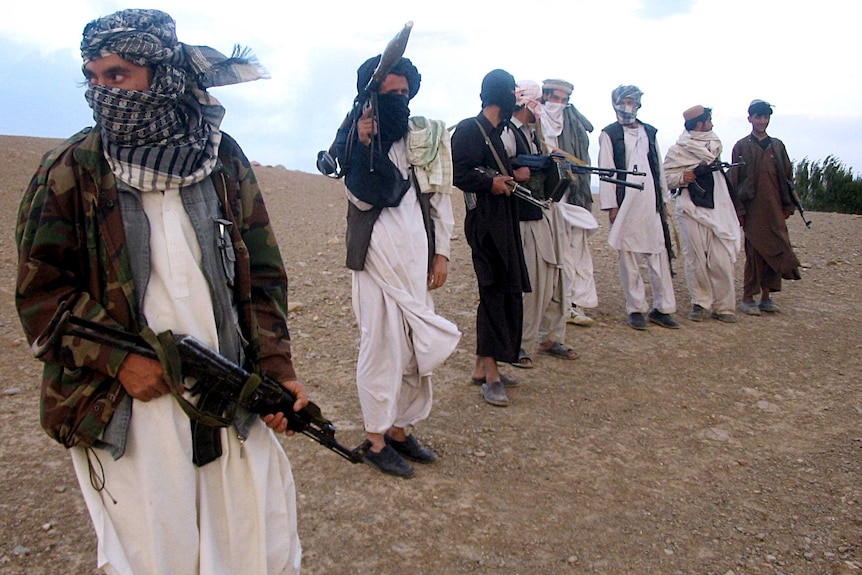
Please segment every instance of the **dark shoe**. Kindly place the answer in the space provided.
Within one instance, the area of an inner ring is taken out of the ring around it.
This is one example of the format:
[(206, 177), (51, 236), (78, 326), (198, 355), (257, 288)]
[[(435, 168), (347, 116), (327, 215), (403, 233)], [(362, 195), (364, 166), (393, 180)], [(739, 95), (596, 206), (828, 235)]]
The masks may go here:
[(698, 304), (694, 304), (692, 310), (688, 315), (688, 319), (694, 322), (700, 322), (705, 320), (708, 316), (707, 310)]
[(629, 313), (627, 321), (630, 327), (639, 330), (645, 330), (647, 327), (647, 322), (643, 314), (639, 312)]
[(748, 302), (744, 301), (744, 300), (740, 302), (740, 308), (742, 312), (748, 315), (752, 315), (757, 316), (761, 315), (761, 311), (757, 303), (756, 304), (754, 301)]
[(568, 360), (578, 360), (579, 354), (572, 349), (559, 342), (553, 342), (549, 348), (539, 348), (539, 353), (545, 354)]
[(363, 457), (364, 461), (373, 467), (384, 473), (404, 478), (411, 478), (414, 474), (414, 468), (402, 458), (390, 445), (386, 445), (379, 453), (375, 453), (369, 449)]
[(503, 407), (508, 406), (509, 402), (503, 383), (500, 381), (489, 383), (483, 383), (481, 389), (483, 399), (489, 404)]
[(732, 313), (727, 312), (723, 313), (719, 313), (714, 311), (711, 315), (712, 318), (724, 323), (737, 323), (737, 317)]
[(411, 435), (407, 436), (406, 441), (402, 442), (393, 439), (385, 434), (384, 441), (403, 457), (419, 463), (432, 463), (438, 460), (438, 456), (434, 451), (427, 447), (422, 445)]
[(674, 320), (670, 314), (663, 313), (654, 308), (648, 315), (649, 320), (656, 324), (669, 329), (676, 329), (680, 328), (680, 324)]
[(533, 368), (533, 363), (531, 358), (524, 349), (520, 349), (517, 362), (510, 364), (515, 367), (528, 369)]
[[(516, 387), (520, 385), (520, 382), (518, 378), (501, 373), (499, 373), (500, 381), (507, 387)], [(485, 378), (471, 378), (471, 383), (474, 385), (481, 385), (487, 382)]]
[(761, 312), (772, 313), (776, 313), (780, 311), (780, 307), (775, 301), (770, 298), (765, 299), (767, 300), (761, 300), (758, 306)]

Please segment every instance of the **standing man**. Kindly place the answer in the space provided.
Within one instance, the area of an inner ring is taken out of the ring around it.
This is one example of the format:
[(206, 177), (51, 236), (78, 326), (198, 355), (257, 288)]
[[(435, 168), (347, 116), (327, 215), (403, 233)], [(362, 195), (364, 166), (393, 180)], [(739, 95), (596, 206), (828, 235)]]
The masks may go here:
[(722, 148), (721, 141), (713, 131), (711, 109), (698, 105), (688, 109), (683, 113), (685, 129), (676, 143), (669, 149), (663, 165), (669, 189), (679, 189), (675, 213), (682, 241), (686, 278), (692, 305), (688, 318), (698, 323), (710, 316), (726, 323), (735, 323), (735, 262), (740, 249), (740, 228), (725, 174), (720, 165)]
[[(594, 220), (581, 213), (580, 217), (568, 218), (565, 225), (566, 248), (563, 252), (562, 268), (565, 300), (571, 307), (565, 311), (567, 322), (579, 326), (591, 326), (595, 321), (587, 315), (585, 309), (598, 307), (598, 302), (593, 270), (593, 264), (587, 237), (595, 231), (595, 227), (578, 225), (583, 219)], [(588, 133), (593, 132), (593, 126), (569, 101), (574, 88), (571, 83), (558, 79), (547, 79), (542, 84), (543, 112), (540, 118), (540, 126), (543, 145), (565, 152), (581, 160), (586, 164), (590, 163)], [(563, 200), (569, 205), (577, 206), (591, 213), (593, 200), (589, 173), (574, 173)]]
[[(431, 373), (454, 351), (461, 337), (456, 325), (436, 314), (430, 291), (441, 287), (447, 279), (451, 237), (454, 226), (451, 198), (451, 158), (449, 134), (442, 122), (409, 116), (409, 101), (418, 93), (421, 76), (408, 58), (401, 58), (383, 80), (377, 96), (378, 123), (372, 116), (372, 108), (367, 108), (356, 124), (357, 141), (352, 142), (346, 155), (347, 229), (347, 265), (352, 272), (352, 305), (361, 332), (356, 377), (369, 448), (364, 461), (382, 472), (401, 477), (411, 477), (415, 470), (405, 459), (421, 463), (434, 463), (438, 455), (405, 431), (429, 416), (432, 404)], [(358, 70), (357, 90), (363, 92), (381, 59), (379, 55), (366, 61)], [(401, 189), (401, 198), (388, 202), (378, 200), (380, 190)]]
[[(461, 120), (452, 138), (454, 184), (463, 191), (467, 208), (465, 219), (465, 236), (471, 248), (473, 264), (478, 283), (479, 299), (476, 324), (477, 334), (477, 350), (472, 380), (482, 382), (481, 388), (483, 399), (491, 405), (506, 406), (509, 402), (496, 362), (516, 363), (521, 345), (523, 310), (522, 294), (531, 290), (519, 232), (519, 208), (512, 194), (512, 170), (500, 134), (515, 109), (516, 102), (514, 77), (503, 69), (490, 71), (483, 79), (481, 89), (482, 111), (475, 117)], [(489, 168), (499, 173), (494, 177), (475, 168)]]
[[(562, 217), (557, 214), (558, 204), (552, 204), (548, 210), (526, 202), (519, 205), (520, 233), (532, 291), (523, 295), (523, 317), (522, 346), (516, 366), (530, 368), (534, 365), (526, 348), (531, 352), (536, 348), (541, 353), (565, 359), (577, 359), (579, 354), (565, 345), (566, 326), (561, 267), (564, 248), (561, 242), (566, 229), (561, 225)], [(533, 126), (542, 112), (541, 89), (537, 83), (530, 81), (520, 81), (516, 89), (516, 110), (500, 136), (514, 169), (514, 178), (532, 192), (533, 197), (545, 201), (544, 173), (533, 173), (529, 166), (519, 166), (517, 155), (538, 155), (541, 148)]]
[[(780, 306), (770, 297), (771, 293), (781, 291), (782, 279), (801, 280), (799, 269), (800, 263), (792, 248), (785, 220), (793, 214), (794, 206), (790, 192), (792, 166), (783, 142), (766, 134), (772, 113), (772, 104), (755, 98), (748, 107), (748, 120), (752, 127), (752, 133), (735, 144), (731, 157), (734, 162), (743, 161), (744, 165), (730, 170), (729, 178), (736, 191), (736, 211), (744, 231), (746, 256), (741, 310), (746, 314), (777, 313)], [(761, 296), (758, 303), (754, 299), (756, 295)]]
[(600, 187), (601, 210), (607, 211), (611, 227), (607, 241), (618, 252), (620, 276), (625, 299), (629, 326), (640, 331), (647, 328), (647, 319), (644, 315), (650, 307), (646, 299), (645, 286), (639, 267), (642, 260), (647, 266), (653, 302), (647, 318), (659, 326), (675, 329), (680, 327), (671, 314), (677, 311), (668, 256), (665, 246), (662, 219), (668, 197), (655, 128), (636, 119), (640, 106), (642, 93), (638, 87), (631, 85), (620, 85), (612, 91), (612, 103), (618, 120), (604, 128), (600, 136), (599, 167), (644, 171), (647, 175), (622, 177), (630, 182), (643, 184), (643, 190), (628, 189), (624, 186), (602, 181)]
[[(16, 235), (19, 254), (16, 303), (29, 342), (41, 334), (60, 305), (68, 306), (73, 315), (136, 334), (144, 328), (192, 335), (231, 360), (277, 380), (296, 396), (295, 411), (308, 402), (294, 371), (286, 322), (287, 282), (284, 267), (251, 166), (237, 143), (218, 129), (225, 110), (206, 88), (267, 77), (254, 60), (240, 55), (229, 59), (212, 49), (178, 43), (173, 18), (157, 10), (124, 10), (88, 23), (81, 44), (87, 98), (97, 126), (82, 131), (45, 156), (22, 201)], [(296, 524), (295, 486), (288, 460), (272, 430), (286, 431), (283, 413), (261, 419), (240, 407), (230, 426), (200, 437), (174, 395), (197, 401), (157, 361), (79, 338), (65, 337), (44, 356), (41, 420), (47, 433), (70, 449), (71, 457), (98, 539), (98, 566), (108, 572), (126, 574), (222, 573), (299, 574), (301, 553)], [(201, 450), (204, 438), (216, 443), (216, 452)]]

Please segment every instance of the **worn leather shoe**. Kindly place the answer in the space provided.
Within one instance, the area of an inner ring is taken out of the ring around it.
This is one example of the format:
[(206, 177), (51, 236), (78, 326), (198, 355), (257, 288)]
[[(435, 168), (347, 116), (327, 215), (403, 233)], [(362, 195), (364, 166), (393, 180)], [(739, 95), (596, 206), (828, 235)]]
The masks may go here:
[(670, 314), (663, 313), (656, 309), (653, 309), (648, 315), (649, 320), (654, 323), (663, 327), (671, 329), (676, 329), (680, 328), (680, 324), (674, 320)]
[(713, 311), (711, 315), (712, 318), (721, 322), (726, 323), (737, 323), (737, 319), (735, 314), (727, 312), (720, 313)]
[(487, 383), (482, 383), (481, 390), (483, 399), (489, 404), (503, 407), (508, 406), (509, 402), (504, 385), (500, 380), (495, 382)]
[(740, 310), (744, 313), (748, 315), (752, 315), (757, 316), (761, 315), (761, 311), (757, 303), (753, 301), (751, 302), (747, 302), (744, 300), (740, 302)]
[(379, 453), (375, 453), (371, 450), (367, 451), (363, 458), (365, 462), (383, 473), (403, 478), (411, 478), (414, 474), (414, 468), (402, 458), (390, 445), (386, 445)]
[(629, 313), (627, 321), (630, 327), (639, 330), (645, 330), (647, 327), (647, 322), (643, 314), (639, 312)]
[(699, 322), (703, 321), (708, 317), (708, 313), (706, 309), (698, 304), (694, 304), (691, 311), (688, 315), (688, 320), (695, 322)]
[(398, 441), (393, 439), (386, 434), (383, 439), (389, 445), (401, 456), (416, 462), (425, 464), (437, 461), (438, 456), (434, 451), (427, 447), (420, 444), (413, 435), (407, 436), (406, 441)]

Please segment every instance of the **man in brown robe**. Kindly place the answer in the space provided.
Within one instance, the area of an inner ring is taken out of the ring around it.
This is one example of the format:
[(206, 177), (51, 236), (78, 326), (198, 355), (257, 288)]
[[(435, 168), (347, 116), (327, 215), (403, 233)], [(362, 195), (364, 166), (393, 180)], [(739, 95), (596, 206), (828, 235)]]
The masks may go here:
[[(734, 167), (727, 175), (736, 192), (735, 208), (745, 234), (745, 256), (742, 309), (748, 316), (779, 312), (780, 307), (769, 295), (781, 290), (782, 279), (801, 279), (799, 271), (800, 262), (792, 249), (785, 220), (794, 212), (794, 206), (790, 192), (792, 165), (782, 141), (767, 135), (766, 130), (771, 118), (772, 106), (763, 100), (753, 100), (748, 109), (748, 120), (752, 125), (752, 133), (735, 144), (732, 153), (732, 162), (744, 162), (744, 166)], [(755, 302), (754, 298), (759, 292), (761, 301)]]

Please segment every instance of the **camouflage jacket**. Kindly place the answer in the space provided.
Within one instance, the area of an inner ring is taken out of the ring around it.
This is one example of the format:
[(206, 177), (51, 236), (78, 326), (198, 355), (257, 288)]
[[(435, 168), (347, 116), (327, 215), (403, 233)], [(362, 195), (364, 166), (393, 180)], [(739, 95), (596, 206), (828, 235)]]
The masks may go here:
[[(26, 336), (31, 343), (43, 332), (60, 304), (72, 302), (74, 315), (136, 333), (143, 327), (137, 304), (115, 180), (103, 155), (99, 131), (87, 128), (46, 154), (25, 193), (19, 209), (16, 239), (19, 256), (15, 301)], [(211, 178), (225, 210), (225, 217), (233, 222), (231, 233), (236, 255), (233, 295), (245, 344), (246, 368), (281, 381), (295, 379), (286, 320), (287, 280), (284, 265), (270, 224), (263, 198), (248, 160), (234, 140), (224, 134), (219, 150), (219, 163)], [(41, 425), (52, 438), (69, 447), (78, 444), (97, 445), (106, 427), (126, 393), (116, 377), (127, 352), (77, 338), (65, 337), (45, 354), (40, 407)]]

